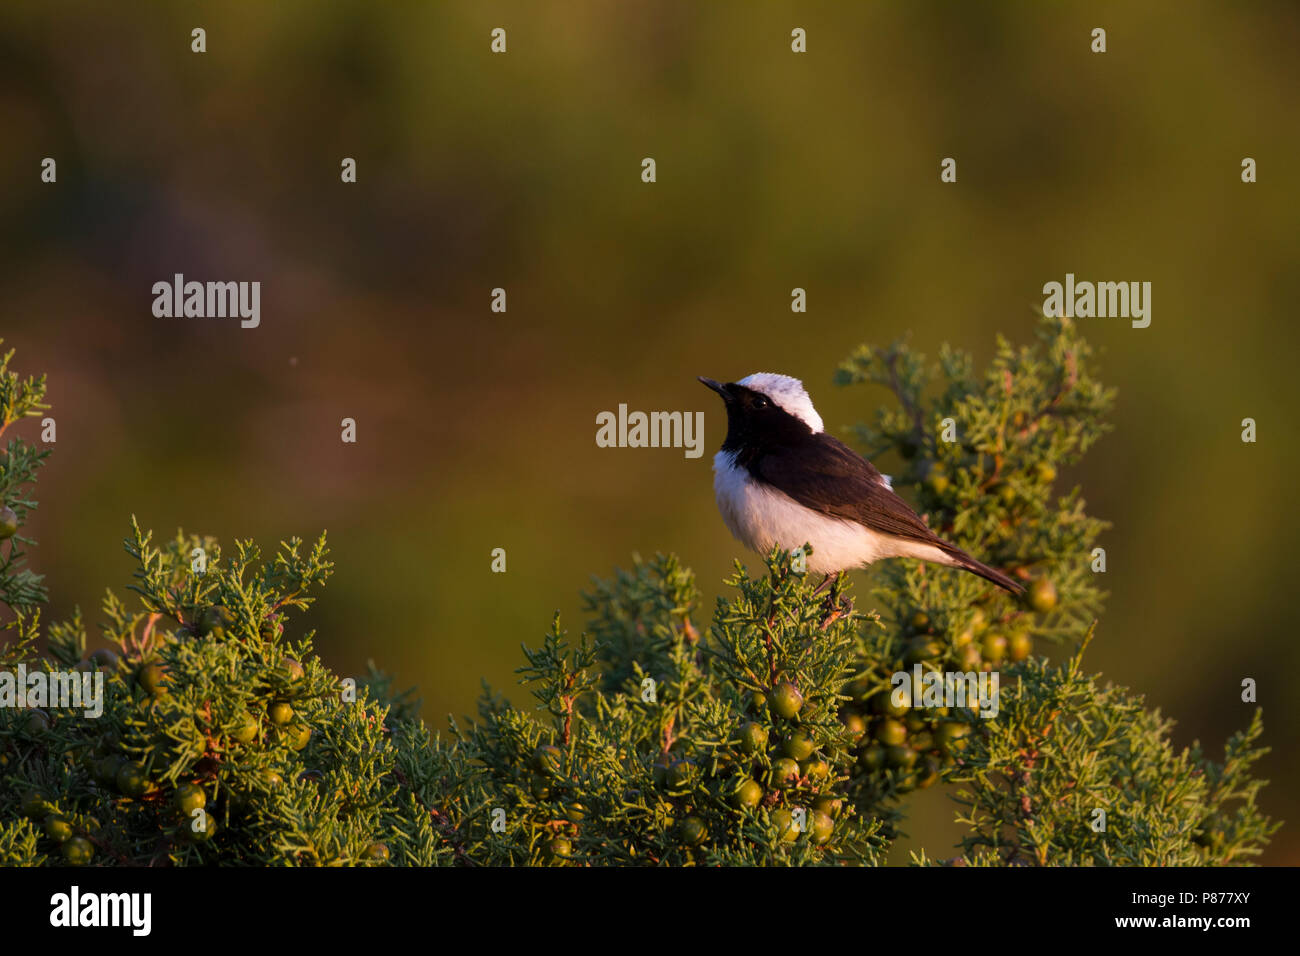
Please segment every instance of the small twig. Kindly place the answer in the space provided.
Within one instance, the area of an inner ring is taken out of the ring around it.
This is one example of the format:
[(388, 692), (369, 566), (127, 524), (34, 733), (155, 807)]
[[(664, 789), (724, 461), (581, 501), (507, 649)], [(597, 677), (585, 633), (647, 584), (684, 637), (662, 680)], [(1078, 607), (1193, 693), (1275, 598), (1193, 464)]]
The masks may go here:
[[(567, 747), (570, 741), (573, 708), (575, 697), (571, 694), (562, 694), (561, 698), (565, 712), (564, 722), (562, 730), (562, 743)], [(565, 691), (572, 690), (576, 675), (568, 674), (565, 681)]]
[(891, 350), (887, 358), (887, 366), (890, 378), (890, 388), (898, 398), (905, 411), (909, 413), (913, 420), (915, 437), (918, 445), (922, 444), (925, 435), (923, 420), (923, 415), (919, 407), (912, 402), (901, 385), (897, 370), (898, 351)]

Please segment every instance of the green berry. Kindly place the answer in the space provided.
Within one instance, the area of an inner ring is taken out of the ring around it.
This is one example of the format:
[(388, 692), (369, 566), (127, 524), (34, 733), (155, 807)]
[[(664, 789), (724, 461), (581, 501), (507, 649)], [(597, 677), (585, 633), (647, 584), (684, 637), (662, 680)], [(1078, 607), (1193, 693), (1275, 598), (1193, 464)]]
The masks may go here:
[(928, 716), (919, 711), (913, 710), (906, 715), (903, 720), (904, 724), (908, 731), (913, 733), (928, 728), (929, 723)]
[(537, 747), (533, 753), (533, 768), (539, 772), (551, 776), (560, 776), (562, 772), (563, 760), (563, 751), (557, 746), (548, 744)]
[(837, 817), (840, 813), (843, 806), (843, 799), (829, 795), (820, 795), (814, 802), (813, 807), (814, 811), (825, 814), (833, 818)]
[(115, 786), (118, 772), (126, 763), (126, 759), (119, 755), (110, 755), (95, 762), (94, 777), (102, 786)]
[(63, 843), (73, 835), (73, 827), (71, 821), (65, 816), (58, 814), (51, 814), (45, 819), (43, 827), (47, 836), (59, 843)]
[(693, 846), (701, 844), (708, 838), (708, 828), (704, 821), (697, 816), (689, 816), (681, 822), (679, 829), (682, 840), (687, 844)]
[(1007, 641), (1006, 637), (995, 632), (986, 633), (981, 643), (982, 655), (985, 660), (991, 663), (996, 664), (1002, 660), (1007, 648)]
[(738, 809), (755, 808), (761, 801), (764, 794), (762, 786), (754, 780), (747, 778), (743, 778), (732, 792), (730, 799), (731, 804)]
[(772, 762), (770, 778), (773, 786), (780, 789), (791, 787), (798, 781), (800, 774), (798, 764), (791, 758), (779, 758)]
[(158, 696), (165, 692), (166, 673), (162, 666), (154, 661), (141, 666), (137, 674), (137, 684), (147, 693), (154, 696)]
[(782, 682), (773, 688), (770, 701), (773, 711), (780, 716), (787, 719), (793, 719), (800, 711), (804, 703), (804, 698), (798, 689), (792, 684), (788, 682)]
[(740, 732), (740, 749), (747, 754), (756, 754), (766, 749), (769, 738), (769, 732), (767, 728), (756, 722), (751, 721), (742, 726)]
[(761, 714), (766, 707), (768, 702), (767, 697), (763, 692), (755, 690), (750, 693), (749, 700), (749, 704), (751, 711), (757, 714)]
[(935, 743), (940, 751), (947, 754), (962, 750), (966, 745), (966, 738), (970, 731), (969, 725), (954, 721), (947, 721), (939, 724), (933, 734)]
[(242, 744), (252, 743), (257, 737), (259, 727), (258, 723), (250, 714), (244, 713), (241, 717), (239, 722), (231, 733), (231, 737), (236, 741)]
[(667, 781), (668, 769), (672, 761), (666, 754), (660, 754), (656, 758), (652, 768), (652, 775), (655, 786), (661, 788), (667, 786)]
[(16, 513), (12, 508), (6, 506), (0, 509), (0, 540), (6, 539), (11, 537), (16, 533), (20, 526), (18, 517)]
[(566, 819), (573, 823), (579, 823), (586, 818), (587, 813), (587, 809), (585, 805), (579, 802), (575, 802), (568, 805), (564, 811), (564, 815)]
[(312, 734), (312, 729), (302, 722), (295, 722), (282, 729), (281, 733), (283, 738), (290, 748), (295, 751), (302, 751), (310, 741)]
[(883, 747), (873, 744), (862, 751), (859, 755), (858, 761), (860, 766), (866, 771), (871, 772), (878, 770), (884, 766), (885, 758), (885, 752)]
[(51, 720), (47, 712), (41, 708), (32, 708), (24, 717), (22, 724), (23, 731), (29, 735), (36, 735), (48, 731), (51, 727)]
[(294, 710), (291, 704), (286, 701), (275, 701), (269, 705), (267, 711), (268, 717), (273, 725), (284, 727), (289, 724), (294, 718)]
[(689, 760), (679, 760), (674, 762), (667, 768), (666, 783), (670, 790), (680, 790), (690, 786), (694, 776), (695, 765)]
[(892, 691), (879, 691), (870, 699), (870, 706), (873, 713), (884, 716), (895, 717), (900, 717), (906, 713), (909, 708), (906, 703), (894, 703)]
[(923, 730), (911, 735), (908, 742), (913, 749), (919, 752), (924, 752), (932, 749), (934, 745), (931, 733)]
[(903, 660), (906, 665), (910, 667), (918, 663), (935, 659), (942, 653), (942, 649), (938, 643), (929, 638), (911, 641), (906, 649)]
[(1058, 602), (1057, 590), (1051, 579), (1045, 576), (1040, 576), (1032, 581), (1027, 591), (1026, 598), (1029, 605), (1036, 612), (1045, 614), (1054, 610)]
[(789, 757), (797, 761), (806, 760), (813, 752), (815, 748), (815, 743), (811, 735), (802, 730), (796, 730), (784, 736), (782, 743), (782, 751)]
[(71, 866), (83, 866), (90, 862), (94, 854), (94, 845), (84, 837), (73, 836), (62, 843), (62, 854), (66, 863)]
[(99, 670), (110, 672), (116, 671), (120, 663), (120, 658), (112, 649), (102, 648), (95, 651), (89, 655), (88, 661), (92, 664), (97, 666)]
[(295, 659), (287, 657), (281, 660), (280, 669), (284, 676), (288, 678), (291, 682), (301, 680), (305, 675), (305, 671), (303, 665)]
[(1045, 462), (1038, 462), (1035, 466), (1035, 474), (1039, 481), (1045, 484), (1050, 484), (1056, 479), (1057, 475), (1056, 469), (1052, 464)]
[(811, 815), (810, 840), (816, 845), (823, 845), (829, 841), (834, 829), (834, 822), (831, 816), (825, 813), (814, 809)]
[(547, 844), (547, 855), (554, 860), (560, 860), (571, 856), (572, 852), (572, 846), (570, 840), (562, 836), (557, 835), (551, 838)]
[(385, 862), (389, 861), (391, 855), (388, 846), (383, 843), (376, 842), (368, 845), (362, 853), (363, 859), (380, 862)]
[(127, 763), (120, 767), (116, 775), (115, 782), (118, 790), (123, 794), (130, 797), (139, 797), (144, 795), (149, 788), (150, 783), (143, 764), (137, 761)]
[(178, 810), (186, 817), (192, 816), (193, 812), (206, 806), (206, 795), (201, 787), (192, 783), (186, 783), (177, 787), (174, 800)]
[(862, 716), (853, 712), (846, 712), (842, 717), (842, 721), (849, 733), (851, 738), (855, 741), (859, 740), (866, 732), (867, 728), (866, 722)]
[(1027, 632), (1019, 631), (1013, 633), (1008, 637), (1007, 650), (1009, 658), (1013, 661), (1022, 661), (1029, 657), (1033, 648), (1033, 639)]
[(782, 842), (793, 842), (798, 839), (799, 831), (795, 825), (792, 813), (787, 809), (782, 808), (772, 811), (769, 818), (778, 831), (778, 839)]
[(918, 759), (916, 751), (906, 746), (896, 745), (886, 747), (885, 754), (886, 763), (891, 767), (902, 769), (910, 769)]
[(196, 843), (207, 843), (215, 836), (218, 829), (218, 823), (213, 815), (204, 813), (200, 816), (191, 818), (185, 825), (189, 838)]
[(874, 735), (875, 739), (886, 746), (899, 745), (906, 739), (907, 733), (905, 725), (901, 722), (890, 717), (877, 723)]
[(814, 757), (800, 763), (802, 773), (812, 784), (817, 784), (825, 780), (829, 777), (831, 769), (829, 762), (818, 757)]
[(30, 790), (23, 796), (21, 805), (22, 813), (33, 820), (44, 819), (50, 812), (50, 806), (42, 795), (34, 790)]
[(198, 637), (224, 637), (224, 630), (229, 621), (229, 617), (224, 606), (213, 606), (203, 609), (190, 627)]

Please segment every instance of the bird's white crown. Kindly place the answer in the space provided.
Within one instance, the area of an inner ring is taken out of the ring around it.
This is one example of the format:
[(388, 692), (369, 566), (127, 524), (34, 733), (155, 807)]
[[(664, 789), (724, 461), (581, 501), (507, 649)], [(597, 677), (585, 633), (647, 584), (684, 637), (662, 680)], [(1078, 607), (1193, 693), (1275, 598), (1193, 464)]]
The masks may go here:
[(774, 373), (762, 372), (751, 374), (736, 383), (763, 394), (786, 412), (800, 419), (815, 433), (824, 431), (824, 425), (801, 381), (790, 376)]

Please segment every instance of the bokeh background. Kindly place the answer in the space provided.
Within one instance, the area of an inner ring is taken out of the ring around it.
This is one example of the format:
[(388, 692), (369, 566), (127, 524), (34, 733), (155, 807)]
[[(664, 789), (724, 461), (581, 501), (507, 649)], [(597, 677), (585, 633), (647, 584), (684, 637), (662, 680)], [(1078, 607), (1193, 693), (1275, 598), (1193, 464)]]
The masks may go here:
[[(1278, 818), (1300, 817), (1293, 601), (1296, 563), (1295, 305), (1300, 296), (1300, 9), (1292, 2), (1071, 4), (532, 2), (100, 4), (7, 1), (0, 10), (0, 330), (24, 371), (48, 372), (59, 444), (39, 486), (34, 566), (48, 576), (56, 617), (128, 583), (130, 564), (119, 544), (132, 514), (165, 536), (177, 528), (265, 542), (328, 530), (338, 571), (309, 617), (326, 660), (350, 674), (371, 658), (420, 690), (430, 724), (473, 711), (482, 678), (526, 704), (513, 679), (521, 642), (538, 643), (554, 609), (579, 631), (581, 588), (637, 553), (674, 550), (696, 569), (709, 609), (738, 550), (714, 511), (709, 461), (725, 430), (720, 406), (694, 379), (777, 370), (803, 377), (832, 431), (869, 417), (884, 394), (830, 386), (833, 367), (857, 345), (903, 336), (931, 356), (947, 341), (988, 360), (996, 333), (1027, 341), (1044, 282), (1064, 278), (1152, 281), (1152, 326), (1083, 319), (1119, 398), (1112, 434), (1062, 480), (1083, 485), (1091, 512), (1108, 519), (1109, 600), (1089, 662), (1176, 718), (1179, 743), (1200, 739), (1213, 754), (1248, 718), (1238, 682), (1257, 678), (1271, 745), (1264, 805)], [(178, 272), (195, 279), (262, 281), (262, 324), (153, 318), (151, 285)], [(705, 410), (708, 452), (597, 449), (594, 416), (623, 402), (635, 409)], [(910, 847), (946, 850), (959, 832), (942, 792), (914, 800)], [(1295, 826), (1281, 832), (1265, 861), (1300, 863)], [(958, 184), (940, 184), (939, 161), (957, 158)], [(359, 183), (340, 183), (342, 157), (358, 159)], [(342, 417), (358, 419), (359, 443), (340, 443)], [(491, 28), (507, 28), (508, 53), (489, 53)], [(44, 156), (58, 159), (58, 184), (38, 181)], [(793, 287), (808, 290), (808, 315), (790, 314)], [(493, 547), (507, 548), (507, 574), (488, 572)], [(508, 313), (489, 311), (491, 288), (507, 288)], [(1239, 441), (1244, 416), (1259, 421), (1258, 444)], [(1258, 160), (1259, 183), (1239, 181), (1244, 156)], [(1090, 53), (1090, 30), (1107, 29), (1108, 53)], [(809, 53), (790, 53), (793, 27), (807, 30)], [(207, 29), (207, 54), (189, 52), (194, 26)], [(639, 180), (645, 156), (658, 160), (658, 183)]]

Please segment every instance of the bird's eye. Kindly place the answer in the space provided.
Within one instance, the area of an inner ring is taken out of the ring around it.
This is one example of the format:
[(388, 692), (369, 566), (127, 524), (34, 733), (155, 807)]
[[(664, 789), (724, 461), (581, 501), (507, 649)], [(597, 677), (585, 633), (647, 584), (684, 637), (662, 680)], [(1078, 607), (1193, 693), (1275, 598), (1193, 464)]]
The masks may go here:
[(769, 401), (765, 397), (757, 396), (753, 402), (753, 409), (763, 409), (768, 407)]

